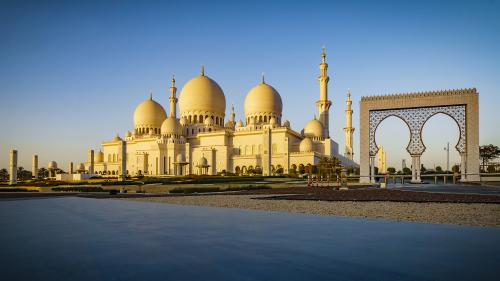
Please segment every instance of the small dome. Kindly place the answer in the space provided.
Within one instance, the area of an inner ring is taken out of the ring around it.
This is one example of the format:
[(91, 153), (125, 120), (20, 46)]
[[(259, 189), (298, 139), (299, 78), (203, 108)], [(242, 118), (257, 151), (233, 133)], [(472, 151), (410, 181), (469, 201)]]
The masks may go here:
[(116, 134), (116, 135), (113, 139), (113, 141), (122, 141), (122, 140), (119, 135), (120, 134)]
[(240, 119), (236, 124), (237, 129), (238, 128), (243, 127), (243, 123)]
[(230, 128), (234, 127), (235, 123), (234, 121), (228, 121), (226, 122), (224, 127), (229, 128)]
[(101, 151), (100, 151), (96, 153), (95, 158), (95, 162), (98, 163), (102, 163), (104, 160), (104, 153)]
[(134, 124), (135, 128), (145, 127), (148, 128), (160, 128), (162, 123), (167, 117), (166, 113), (164, 109), (160, 104), (155, 101), (151, 97), (144, 101), (135, 108), (134, 115)]
[(284, 127), (290, 128), (290, 124), (289, 120), (285, 120), (285, 122), (283, 124)]
[(48, 164), (48, 169), (57, 169), (57, 162), (55, 161), (50, 161)]
[(251, 89), (248, 93), (245, 99), (244, 104), (245, 117), (253, 116), (266, 115), (273, 115), (281, 118), (282, 112), (282, 102), (281, 98), (279, 94), (273, 87), (269, 85), (264, 82), (262, 82)]
[(269, 121), (269, 124), (273, 126), (277, 124), (276, 118), (275, 117), (271, 117)]
[(212, 126), (214, 123), (214, 119), (213, 121), (212, 117), (207, 117), (209, 118), (205, 118), (204, 123), (204, 124), (208, 126)]
[(127, 131), (126, 133), (126, 137), (131, 137), (131, 135), (132, 135), (130, 131)]
[(299, 148), (300, 152), (309, 152), (313, 150), (313, 143), (311, 139), (307, 137), (300, 142)]
[(182, 154), (178, 154), (176, 158), (176, 159), (178, 163), (182, 163), (186, 162), (185, 155), (181, 153)]
[(182, 129), (181, 125), (177, 118), (171, 117), (169, 117), (162, 122), (161, 129), (161, 134), (164, 135), (172, 134), (177, 135), (182, 135), (183, 130)]
[(82, 163), (80, 163), (78, 167), (77, 171), (85, 171), (85, 165)]
[(181, 116), (185, 116), (191, 112), (209, 112), (221, 116), (225, 116), (226, 103), (225, 96), (220, 86), (213, 80), (202, 73), (202, 75), (196, 77), (187, 82), (182, 89), (179, 99), (179, 107)]
[(323, 126), (321, 122), (315, 118), (314, 119), (308, 122), (304, 129), (304, 135), (308, 137), (316, 137), (323, 138), (324, 136), (324, 130)]
[(206, 166), (208, 166), (208, 160), (203, 156), (202, 156), (199, 161), (199, 165)]
[(180, 121), (179, 122), (181, 123), (179, 124), (183, 126), (187, 125), (188, 122), (186, 118), (185, 117), (181, 117)]

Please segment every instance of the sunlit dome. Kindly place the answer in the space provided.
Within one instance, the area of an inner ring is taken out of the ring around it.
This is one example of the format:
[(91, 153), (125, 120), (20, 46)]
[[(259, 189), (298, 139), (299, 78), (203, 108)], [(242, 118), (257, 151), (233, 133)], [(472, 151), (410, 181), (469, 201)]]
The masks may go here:
[(167, 117), (167, 115), (164, 109), (160, 104), (153, 100), (152, 95), (150, 98), (144, 101), (137, 106), (134, 112), (134, 126), (136, 129), (141, 128), (149, 128), (154, 129), (154, 128), (158, 129), (161, 127), (162, 123)]
[(313, 143), (311, 139), (307, 137), (300, 142), (299, 148), (300, 152), (308, 152), (313, 150)]
[(270, 117), (281, 118), (282, 112), (282, 101), (280, 96), (278, 92), (271, 86), (262, 81), (263, 82), (253, 87), (248, 93), (245, 99), (244, 103), (244, 107), (245, 115), (247, 119), (252, 116), (257, 117), (256, 123), (264, 122), (262, 117), (266, 117), (267, 121)]
[(182, 135), (183, 130), (181, 125), (178, 119), (173, 117), (168, 117), (168, 118), (164, 120), (161, 126), (161, 134), (164, 135), (171, 135), (169, 134), (178, 135)]
[(304, 129), (304, 135), (308, 137), (314, 137), (323, 138), (324, 136), (324, 128), (321, 122), (315, 118), (310, 121), (307, 124)]
[(226, 106), (226, 100), (222, 89), (216, 82), (207, 76), (204, 75), (204, 71), (202, 69), (202, 75), (196, 77), (188, 81), (184, 86), (179, 97), (179, 107), (181, 116), (187, 116), (195, 114), (205, 114), (205, 113), (223, 118), (225, 114)]
[(55, 161), (50, 161), (47, 166), (49, 170), (50, 169), (57, 169), (57, 162)]
[(199, 165), (206, 166), (208, 166), (208, 160), (203, 156), (202, 156), (199, 161)]

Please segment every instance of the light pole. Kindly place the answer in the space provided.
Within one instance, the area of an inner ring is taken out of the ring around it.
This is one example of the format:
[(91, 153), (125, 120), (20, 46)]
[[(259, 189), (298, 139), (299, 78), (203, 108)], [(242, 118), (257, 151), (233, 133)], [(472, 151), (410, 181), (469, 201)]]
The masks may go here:
[(446, 171), (449, 171), (449, 142), (447, 142), (447, 147), (444, 148), (444, 149), (447, 153), (447, 166)]

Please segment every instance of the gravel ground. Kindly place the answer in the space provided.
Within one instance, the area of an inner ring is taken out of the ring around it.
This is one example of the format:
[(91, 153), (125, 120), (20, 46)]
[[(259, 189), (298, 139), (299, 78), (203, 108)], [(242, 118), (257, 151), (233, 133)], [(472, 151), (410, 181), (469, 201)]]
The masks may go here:
[(460, 203), (426, 203), (404, 202), (370, 201), (370, 202), (336, 201), (286, 200), (261, 200), (269, 195), (199, 195), (195, 196), (163, 197), (133, 198), (121, 199), (145, 202), (153, 202), (188, 205), (204, 206), (222, 208), (233, 208), (300, 213), (370, 218), (445, 224), (456, 224), (474, 226), (500, 227), (500, 204)]

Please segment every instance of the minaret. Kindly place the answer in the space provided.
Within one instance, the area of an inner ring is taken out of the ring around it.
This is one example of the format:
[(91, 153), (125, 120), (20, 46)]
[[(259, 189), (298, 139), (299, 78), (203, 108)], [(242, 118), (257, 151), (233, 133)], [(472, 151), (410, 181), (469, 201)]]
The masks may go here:
[(170, 95), (169, 99), (170, 105), (170, 117), (176, 118), (176, 106), (177, 102), (176, 93), (177, 89), (175, 86), (175, 76), (172, 76), (170, 91)]
[(320, 65), (320, 76), (319, 74), (318, 79), (320, 86), (320, 99), (315, 103), (318, 109), (319, 117), (319, 121), (323, 124), (324, 128), (324, 135), (329, 139), (329, 109), (332, 103), (328, 98), (328, 86), (329, 78), (327, 73), (328, 65), (326, 62), (325, 48), (323, 46), (322, 53), (322, 61)]
[(235, 124), (235, 117), (234, 104), (231, 105), (231, 110), (230, 117), (229, 121), (233, 123), (231, 124)]
[(353, 134), (355, 129), (352, 126), (352, 117), (353, 111), (351, 107), (352, 103), (351, 98), (351, 93), (349, 89), (347, 93), (346, 108), (345, 113), (346, 123), (346, 127), (344, 128), (345, 136), (345, 149), (344, 156), (349, 159), (353, 161)]

